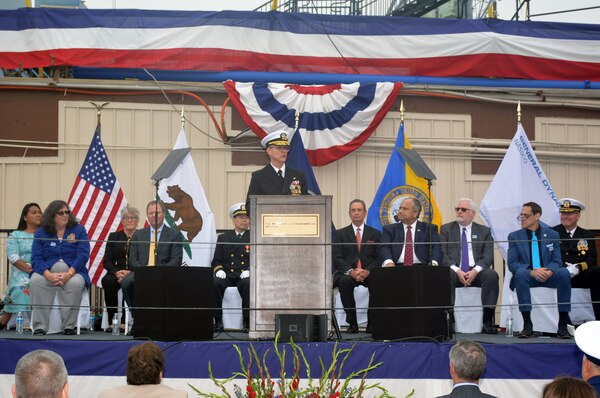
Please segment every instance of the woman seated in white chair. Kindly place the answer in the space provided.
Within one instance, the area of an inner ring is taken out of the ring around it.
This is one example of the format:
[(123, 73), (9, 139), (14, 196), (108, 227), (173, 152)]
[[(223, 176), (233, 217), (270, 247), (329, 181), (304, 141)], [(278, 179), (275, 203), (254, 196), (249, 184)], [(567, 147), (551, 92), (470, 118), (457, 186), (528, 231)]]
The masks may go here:
[[(139, 219), (139, 209), (128, 205), (121, 210), (121, 223), (123, 230), (111, 233), (108, 237), (103, 261), (103, 265), (107, 272), (101, 281), (104, 293), (108, 317), (108, 323), (110, 324), (116, 313), (119, 305), (118, 300), (118, 292), (121, 287), (121, 282), (126, 275), (130, 273), (129, 262), (129, 253), (131, 237), (137, 228)], [(124, 329), (124, 319), (122, 315), (119, 318), (120, 329)], [(112, 331), (112, 327), (108, 327), (107, 331)]]
[(90, 246), (86, 230), (71, 213), (67, 203), (61, 200), (57, 200), (50, 203), (43, 213), (40, 228), (35, 232), (32, 250), (31, 301), (33, 309), (32, 326), (35, 335), (45, 335), (48, 330), (50, 313), (55, 296), (58, 295), (63, 330), (65, 335), (74, 335), (78, 312), (84, 290), (90, 283), (87, 267), (90, 251)]

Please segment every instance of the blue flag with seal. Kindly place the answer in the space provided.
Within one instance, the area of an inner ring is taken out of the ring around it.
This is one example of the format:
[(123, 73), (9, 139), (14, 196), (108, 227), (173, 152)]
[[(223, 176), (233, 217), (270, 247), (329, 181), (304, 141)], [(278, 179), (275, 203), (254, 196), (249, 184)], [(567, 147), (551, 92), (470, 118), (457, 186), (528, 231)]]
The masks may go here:
[[(402, 148), (411, 149), (411, 145), (404, 133), (404, 124), (402, 123), (399, 128), (397, 139), (381, 183), (378, 189), (372, 204), (368, 212), (367, 221), (367, 225), (377, 229), (382, 230), (383, 226), (397, 222), (395, 218), (398, 209), (402, 201), (408, 197), (412, 197), (418, 200), (422, 205), (423, 210), (419, 217), (419, 221), (430, 221), (430, 200), (428, 192), (427, 181), (416, 175), (400, 155), (395, 148)], [(442, 222), (441, 214), (432, 195), (431, 202), (433, 213), (432, 223), (441, 226)]]

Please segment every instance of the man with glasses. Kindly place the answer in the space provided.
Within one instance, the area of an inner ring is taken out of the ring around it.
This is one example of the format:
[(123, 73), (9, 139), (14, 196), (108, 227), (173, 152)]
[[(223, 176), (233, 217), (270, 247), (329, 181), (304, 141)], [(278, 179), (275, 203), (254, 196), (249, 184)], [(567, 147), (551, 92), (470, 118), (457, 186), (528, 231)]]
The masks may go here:
[[(261, 144), (265, 149), (271, 163), (257, 171), (253, 172), (247, 196), (254, 195), (283, 195), (300, 194), (304, 195), (308, 194), (308, 190), (306, 178), (302, 171), (285, 166), (290, 146), (286, 132), (282, 131), (278, 131), (269, 134), (261, 140)], [(249, 197), (246, 202), (246, 207), (248, 209)]]
[(507, 258), (508, 266), (513, 275), (510, 284), (511, 290), (516, 290), (520, 310), (524, 323), (523, 329), (519, 335), (520, 338), (528, 338), (533, 336), (533, 326), (531, 318), (531, 298), (530, 287), (548, 287), (557, 289), (559, 320), (557, 338), (572, 338), (566, 327), (570, 322), (569, 316), (571, 296), (571, 283), (569, 271), (562, 264), (559, 241), (559, 234), (551, 228), (539, 221), (543, 211), (536, 202), (528, 202), (523, 205), (519, 219), (523, 228), (513, 232), (508, 235), (509, 248)]
[(559, 233), (562, 260), (564, 265), (568, 270), (571, 276), (571, 283), (572, 287), (581, 288), (589, 288), (596, 320), (600, 320), (600, 269), (597, 265), (597, 254), (594, 233), (578, 226), (581, 211), (585, 210), (585, 205), (581, 202), (575, 199), (569, 198), (563, 198), (559, 200), (560, 210), (560, 217), (561, 223), (552, 228)]
[(470, 198), (461, 198), (455, 208), (456, 214), (455, 221), (445, 224), (441, 227), (440, 238), (442, 243), (443, 259), (442, 265), (450, 267), (454, 272), (451, 273), (452, 287), (452, 303), (454, 303), (455, 287), (481, 287), (481, 300), (484, 307), (483, 314), (483, 327), (482, 332), (486, 334), (497, 334), (497, 330), (493, 325), (493, 317), (499, 293), (498, 275), (492, 268), (494, 258), (493, 247), (493, 239), (489, 228), (473, 221), (477, 213), (477, 204)]

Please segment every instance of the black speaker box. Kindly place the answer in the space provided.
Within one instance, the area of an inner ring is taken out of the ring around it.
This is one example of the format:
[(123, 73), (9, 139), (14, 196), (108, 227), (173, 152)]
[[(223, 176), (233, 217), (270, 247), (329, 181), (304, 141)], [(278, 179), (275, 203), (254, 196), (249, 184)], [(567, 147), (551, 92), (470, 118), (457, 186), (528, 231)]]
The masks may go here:
[(213, 273), (211, 267), (183, 267), (163, 266), (147, 267), (136, 267), (135, 276), (134, 301), (136, 309), (134, 313), (134, 337), (145, 337), (161, 341), (200, 340), (213, 340), (213, 309), (216, 305), (216, 301), (213, 283)]
[(275, 314), (275, 323), (276, 333), (280, 333), (279, 341), (284, 342), (288, 342), (293, 338), (293, 342), (312, 342), (316, 341), (323, 342), (327, 342), (327, 326), (328, 320), (326, 314), (317, 315), (307, 314)]
[[(448, 323), (449, 319), (448, 315), (451, 310), (451, 293), (450, 268), (435, 266), (415, 266), (411, 267), (400, 267), (378, 268), (373, 269), (370, 275), (370, 286), (369, 319), (373, 340), (390, 340), (415, 337), (427, 337), (445, 341), (451, 337)], [(393, 309), (389, 307), (405, 307), (401, 309)]]

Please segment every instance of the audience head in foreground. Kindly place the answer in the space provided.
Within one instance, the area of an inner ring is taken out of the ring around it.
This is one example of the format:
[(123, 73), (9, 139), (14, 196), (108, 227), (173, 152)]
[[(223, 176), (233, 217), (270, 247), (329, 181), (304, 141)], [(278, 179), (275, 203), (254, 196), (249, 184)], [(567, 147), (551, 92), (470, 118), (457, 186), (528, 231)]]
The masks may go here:
[(23, 356), (18, 362), (15, 369), (15, 383), (12, 387), (12, 394), (14, 398), (68, 398), (68, 374), (62, 357), (54, 352), (46, 350), (35, 350)]
[(542, 398), (595, 398), (598, 396), (592, 386), (586, 382), (580, 379), (571, 377), (559, 377), (544, 387)]
[(127, 357), (126, 375), (127, 385), (105, 390), (100, 394), (100, 398), (181, 398), (188, 397), (187, 392), (174, 389), (166, 385), (161, 384), (163, 377), (165, 358), (161, 349), (156, 343), (148, 342), (132, 347), (129, 351)]

